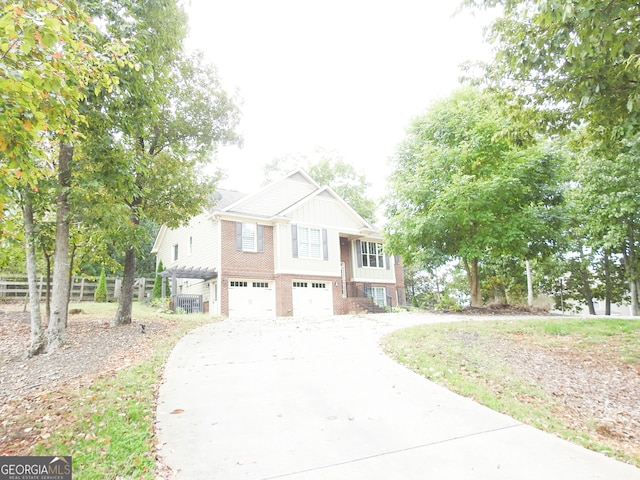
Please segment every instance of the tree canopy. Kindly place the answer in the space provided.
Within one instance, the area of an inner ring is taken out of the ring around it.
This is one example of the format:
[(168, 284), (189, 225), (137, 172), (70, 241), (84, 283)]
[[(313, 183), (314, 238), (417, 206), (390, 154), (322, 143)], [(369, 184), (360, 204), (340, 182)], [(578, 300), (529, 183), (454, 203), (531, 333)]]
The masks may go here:
[(477, 264), (483, 259), (508, 255), (525, 259), (543, 250), (553, 239), (556, 218), (552, 211), (560, 197), (555, 172), (556, 164), (551, 150), (535, 143), (525, 146), (514, 145), (512, 132), (508, 136), (509, 120), (491, 94), (472, 88), (462, 88), (448, 98), (435, 103), (426, 113), (413, 121), (404, 142), (399, 147), (394, 162), (391, 183), (393, 194), (387, 198), (387, 245), (395, 253), (402, 254), (407, 262), (437, 266), (455, 258), (460, 259), (467, 269), (474, 307), (481, 304)]
[(504, 11), (487, 30), (487, 37), (496, 52), (494, 60), (484, 68), (484, 77), (478, 80), (503, 95), (503, 99), (521, 107), (527, 107), (527, 115), (522, 115), (517, 120), (541, 131), (567, 133), (579, 131), (581, 145), (571, 145), (580, 161), (576, 163), (571, 182), (572, 212), (579, 217), (570, 221), (579, 224), (580, 233), (593, 249), (605, 249), (606, 264), (610, 264), (609, 254), (618, 255), (623, 259), (634, 316), (640, 314), (640, 262), (637, 252), (640, 247), (638, 225), (640, 217), (634, 180), (638, 166), (637, 133), (640, 122), (640, 19), (637, 2), (626, 0), (614, 0), (603, 2), (596, 0), (551, 1), (529, 0), (466, 0), (466, 4), (474, 8), (500, 6)]

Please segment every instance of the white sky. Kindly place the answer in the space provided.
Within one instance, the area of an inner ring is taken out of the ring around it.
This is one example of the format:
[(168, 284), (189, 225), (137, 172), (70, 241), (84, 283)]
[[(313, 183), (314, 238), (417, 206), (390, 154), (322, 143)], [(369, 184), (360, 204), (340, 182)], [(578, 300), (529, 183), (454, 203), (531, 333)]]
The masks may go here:
[(482, 28), (488, 21), (489, 16), (473, 16), (468, 12), (453, 16), (459, 0), (321, 0), (186, 0), (190, 26), (189, 46), (203, 50), (207, 58), (216, 66), (227, 92), (237, 89), (243, 99), (241, 132), (244, 136), (244, 148), (226, 147), (219, 151), (216, 163), (228, 173), (221, 187), (249, 192), (262, 184), (262, 167), (274, 157), (297, 153), (310, 154), (317, 147), (337, 151), (343, 159), (364, 172), (373, 186), (369, 193), (375, 198), (385, 193), (385, 184), (390, 168), (388, 163), (412, 118), (424, 111), (434, 99), (443, 97), (457, 87), (461, 71), (458, 66), (467, 60), (488, 59), (489, 48), (482, 40)]

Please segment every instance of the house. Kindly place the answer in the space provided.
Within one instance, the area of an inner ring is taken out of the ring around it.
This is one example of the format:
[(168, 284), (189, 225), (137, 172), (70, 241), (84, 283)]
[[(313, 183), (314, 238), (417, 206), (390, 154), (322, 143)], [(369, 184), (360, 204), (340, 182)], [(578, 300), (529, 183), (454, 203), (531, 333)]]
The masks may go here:
[(251, 194), (219, 189), (214, 207), (191, 219), (187, 225), (176, 229), (161, 226), (152, 251), (165, 267), (164, 277), (172, 277), (172, 294), (195, 295), (204, 310), (216, 315), (236, 317), (316, 316), (365, 311), (373, 311), (375, 307), (394, 307), (405, 303), (404, 279), (399, 258), (385, 254), (380, 231), (367, 222), (330, 188), (320, 186), (302, 170), (295, 170), (283, 178)]

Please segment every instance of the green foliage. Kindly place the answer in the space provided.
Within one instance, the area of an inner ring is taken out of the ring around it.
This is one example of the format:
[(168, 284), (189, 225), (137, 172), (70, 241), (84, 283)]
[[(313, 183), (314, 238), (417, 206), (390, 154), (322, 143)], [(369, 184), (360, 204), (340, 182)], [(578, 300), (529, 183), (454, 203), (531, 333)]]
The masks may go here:
[(553, 152), (543, 144), (514, 142), (515, 138), (526, 139), (526, 132), (512, 131), (508, 118), (493, 95), (471, 88), (463, 88), (447, 99), (437, 102), (422, 116), (413, 121), (406, 139), (398, 149), (391, 179), (391, 193), (386, 201), (388, 221), (386, 228), (387, 245), (393, 253), (401, 254), (407, 263), (434, 268), (456, 257), (465, 260), (497, 258), (505, 255), (522, 258), (544, 252), (553, 242), (560, 221), (555, 207), (562, 201), (556, 172), (558, 161)]
[(13, 188), (19, 184), (29, 184), (34, 189), (42, 173), (50, 168), (50, 164), (39, 160), (50, 156), (50, 141), (58, 138), (72, 140), (77, 137), (77, 129), (84, 119), (80, 106), (89, 91), (93, 89), (112, 89), (116, 81), (111, 75), (115, 66), (113, 59), (120, 58), (125, 49), (109, 43), (100, 51), (96, 49), (96, 30), (87, 14), (73, 1), (24, 0), (5, 3), (0, 8), (0, 124), (0, 168), (2, 172), (0, 189)]
[(101, 272), (96, 290), (94, 296), (94, 301), (98, 303), (103, 303), (108, 301), (106, 281), (106, 276), (104, 266), (101, 271)]
[(543, 1), (527, 0), (467, 0), (467, 4), (472, 6), (502, 4), (505, 12), (491, 26), (488, 36), (496, 51), (495, 62), (487, 69), (488, 77), (493, 84), (516, 92), (523, 102), (547, 109), (551, 107), (565, 113), (563, 120), (574, 121), (586, 121), (594, 131), (600, 130), (605, 138), (618, 138), (636, 130), (640, 122), (640, 86), (636, 80), (640, 71), (640, 20), (637, 14), (637, 3), (627, 0), (614, 0), (604, 3), (599, 0), (585, 0), (569, 2), (562, 0)]
[[(501, 5), (505, 8), (487, 32), (496, 53), (494, 61), (484, 69), (485, 76), (482, 81), (501, 92), (501, 99), (513, 105), (526, 105), (528, 115), (511, 115), (516, 122), (542, 131), (553, 130), (571, 133), (571, 141), (566, 144), (574, 153), (574, 164), (568, 184), (567, 228), (563, 247), (565, 251), (607, 251), (621, 256), (634, 314), (640, 314), (640, 262), (638, 253), (640, 233), (637, 214), (640, 204), (637, 193), (639, 148), (637, 131), (640, 126), (640, 84), (636, 81), (640, 70), (640, 18), (637, 14), (637, 3), (626, 0), (614, 0), (603, 3), (597, 0), (583, 0), (579, 2), (522, 0), (467, 0), (465, 4), (473, 7)], [(616, 286), (608, 283), (606, 296), (612, 297)], [(583, 274), (598, 264), (581, 266)], [(575, 272), (577, 266), (574, 261), (570, 268)]]
[(157, 267), (157, 273), (155, 277), (154, 284), (152, 292), (152, 299), (158, 299), (162, 298), (162, 278), (158, 274), (164, 270), (164, 266), (162, 260), (160, 260)]

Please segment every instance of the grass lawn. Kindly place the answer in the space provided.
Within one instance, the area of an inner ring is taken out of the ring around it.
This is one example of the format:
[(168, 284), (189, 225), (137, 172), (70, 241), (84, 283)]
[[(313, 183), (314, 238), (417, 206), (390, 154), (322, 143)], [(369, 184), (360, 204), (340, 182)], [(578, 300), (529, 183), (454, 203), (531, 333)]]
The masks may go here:
[(418, 326), (396, 332), (384, 339), (383, 346), (390, 356), (425, 377), (453, 391), (525, 423), (640, 467), (640, 441), (638, 392), (640, 360), (640, 321), (608, 318), (573, 319), (567, 318), (533, 318), (525, 320), (473, 321)]
[[(32, 450), (31, 455), (72, 455), (74, 479), (153, 479), (156, 465), (154, 428), (156, 396), (163, 366), (174, 345), (189, 330), (212, 321), (209, 315), (188, 315), (158, 314), (154, 308), (134, 303), (134, 318), (136, 322), (163, 319), (168, 320), (174, 325), (168, 333), (154, 340), (148, 353), (128, 367), (115, 372), (111, 371), (97, 376), (90, 386), (74, 390), (68, 388), (43, 395), (41, 409), (31, 413), (35, 429), (49, 417), (56, 416), (62, 419), (62, 425), (43, 435)], [(116, 304), (81, 303), (69, 307), (82, 309), (84, 316), (110, 319), (115, 312)]]

